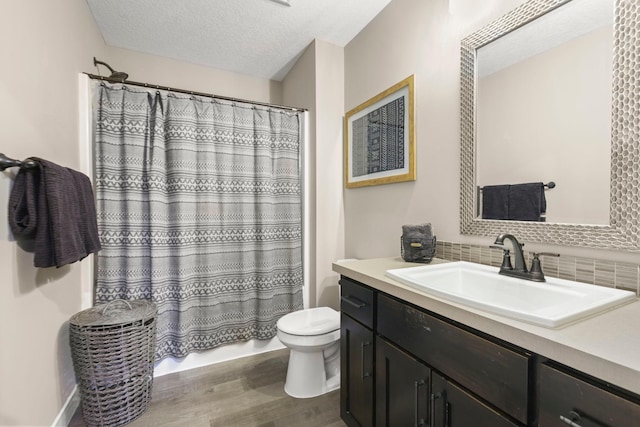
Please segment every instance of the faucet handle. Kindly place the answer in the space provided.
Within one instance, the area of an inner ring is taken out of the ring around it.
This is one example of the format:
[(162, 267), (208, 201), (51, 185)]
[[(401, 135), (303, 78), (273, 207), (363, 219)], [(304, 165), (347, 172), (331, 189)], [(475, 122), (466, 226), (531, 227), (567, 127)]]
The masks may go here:
[(561, 254), (546, 252), (541, 252), (539, 253), (532, 253), (533, 257), (531, 264), (531, 268), (530, 271), (531, 275), (541, 281), (545, 281), (540, 261), (539, 256), (552, 256), (559, 257)]
[(533, 253), (533, 255), (534, 259), (539, 257), (540, 256), (549, 256), (560, 257), (560, 254), (556, 253), (546, 252), (541, 252), (539, 253)]
[(513, 270), (513, 268), (511, 262), (510, 252), (509, 248), (503, 246), (495, 245), (490, 245), (490, 248), (499, 249), (503, 251), (503, 257), (502, 264), (500, 268), (502, 270)]

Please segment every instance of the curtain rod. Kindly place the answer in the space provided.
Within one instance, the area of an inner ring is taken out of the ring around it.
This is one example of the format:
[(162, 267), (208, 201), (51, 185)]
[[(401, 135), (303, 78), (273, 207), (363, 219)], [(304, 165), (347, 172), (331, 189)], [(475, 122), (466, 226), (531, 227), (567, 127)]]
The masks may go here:
[(170, 87), (132, 81), (115, 79), (84, 72), (89, 78), (114, 83), (118, 83), (141, 87), (160, 90), (199, 96), (236, 102), (246, 103), (268, 107), (272, 107), (291, 111), (304, 112), (309, 110), (305, 108), (292, 107), (266, 103), (246, 100), (238, 98), (229, 97), (206, 93)]

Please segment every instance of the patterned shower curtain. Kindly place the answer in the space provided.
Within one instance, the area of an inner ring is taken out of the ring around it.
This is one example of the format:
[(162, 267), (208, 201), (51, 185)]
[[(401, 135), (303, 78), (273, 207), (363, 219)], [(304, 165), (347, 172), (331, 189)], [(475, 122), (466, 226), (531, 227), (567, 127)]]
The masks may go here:
[(95, 125), (95, 176), (99, 234), (103, 248), (98, 257), (96, 303), (118, 299), (152, 299), (158, 306), (158, 337), (156, 358), (181, 357), (225, 344), (253, 339), (270, 339), (276, 335), (276, 321), (286, 313), (302, 308), (302, 230), (300, 157), (301, 113), (274, 108), (157, 91), (117, 84), (102, 84), (97, 87)]

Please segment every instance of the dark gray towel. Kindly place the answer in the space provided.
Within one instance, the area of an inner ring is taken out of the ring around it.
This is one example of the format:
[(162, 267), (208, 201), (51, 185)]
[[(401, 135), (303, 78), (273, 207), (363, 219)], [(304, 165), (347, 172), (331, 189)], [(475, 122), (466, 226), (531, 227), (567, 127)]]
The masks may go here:
[(482, 188), (482, 219), (504, 220), (508, 219), (509, 213), (509, 185), (487, 185)]
[(544, 183), (539, 182), (533, 183), (517, 184), (509, 186), (509, 220), (530, 221), (542, 221), (541, 217), (546, 211), (546, 199), (544, 191)]
[(11, 229), (16, 238), (35, 239), (34, 262), (35, 267), (60, 267), (82, 259), (101, 248), (98, 235), (95, 207), (91, 183), (87, 175), (39, 158), (33, 158), (39, 166), (32, 169), (18, 171), (9, 200), (9, 221)]

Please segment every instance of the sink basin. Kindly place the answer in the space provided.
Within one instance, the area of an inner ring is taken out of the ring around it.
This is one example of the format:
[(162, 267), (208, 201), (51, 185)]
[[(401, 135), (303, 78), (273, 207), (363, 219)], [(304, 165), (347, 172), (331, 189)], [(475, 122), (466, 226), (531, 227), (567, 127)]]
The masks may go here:
[(556, 328), (635, 300), (634, 292), (548, 277), (546, 282), (536, 282), (500, 275), (499, 268), (461, 261), (442, 264), (387, 270), (386, 275), (404, 284), (432, 295), (486, 311), (545, 327)]

